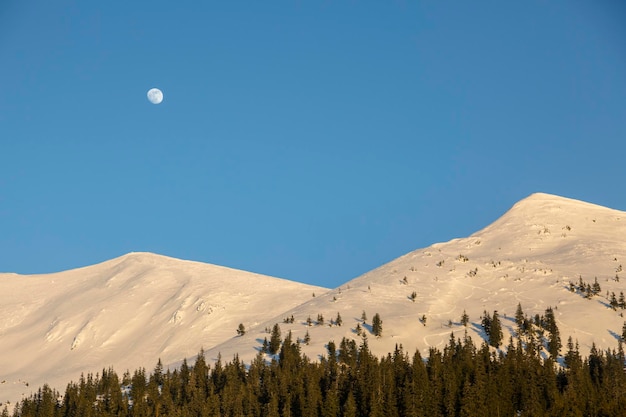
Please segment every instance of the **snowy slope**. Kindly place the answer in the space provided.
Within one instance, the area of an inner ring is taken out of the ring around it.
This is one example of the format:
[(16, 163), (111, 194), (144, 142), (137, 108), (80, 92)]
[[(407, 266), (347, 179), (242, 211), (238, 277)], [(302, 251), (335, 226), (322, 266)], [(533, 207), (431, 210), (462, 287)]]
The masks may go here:
[(97, 372), (111, 365), (121, 374), (127, 369), (133, 370), (140, 366), (152, 369), (160, 357), (166, 365), (194, 355), (203, 347), (212, 347), (234, 336), (239, 323), (249, 326), (274, 316), (311, 298), (313, 292), (323, 294), (327, 289), (217, 266), (175, 259), (148, 253), (132, 253), (97, 265), (53, 274), (24, 276), (13, 274), (0, 274), (0, 290), (3, 296), (0, 306), (0, 402), (14, 401), (46, 382), (62, 391), (70, 380), (76, 381), (82, 372)]
[[(615, 348), (625, 318), (609, 308), (605, 293), (626, 291), (626, 273), (619, 270), (626, 263), (626, 212), (547, 194), (534, 194), (516, 204), (496, 222), (469, 237), (438, 244), (408, 254), (331, 290), (226, 268), (143, 253), (131, 254), (93, 266), (55, 274), (32, 276), (0, 275), (0, 289), (4, 295), (0, 308), (0, 401), (15, 400), (45, 382), (62, 391), (69, 380), (76, 380), (82, 372), (96, 372), (112, 364), (118, 372), (143, 366), (151, 370), (160, 356), (165, 366), (175, 367), (184, 358), (193, 359), (202, 346), (211, 360), (220, 354), (227, 361), (236, 353), (246, 362), (257, 354), (268, 329), (278, 322), (284, 335), (290, 330), (297, 339), (309, 332), (312, 342), (302, 349), (313, 359), (326, 352), (325, 345), (330, 339), (338, 343), (345, 336), (361, 341), (354, 330), (365, 310), (368, 319), (364, 327), (368, 330), (375, 312), (383, 319), (383, 337), (368, 336), (370, 348), (380, 356), (401, 343), (408, 353), (418, 349), (425, 355), (429, 346), (443, 347), (452, 332), (461, 337), (466, 329), (459, 322), (464, 309), (471, 319), (467, 330), (476, 343), (481, 341), (480, 314), (498, 310), (504, 326), (505, 342), (514, 330), (513, 316), (519, 302), (527, 315), (543, 314), (547, 307), (553, 306), (564, 345), (569, 335), (578, 340), (583, 353), (595, 342), (600, 348)], [(597, 277), (603, 291), (591, 300), (569, 291), (569, 281), (577, 283), (580, 275), (589, 284)], [(342, 327), (327, 325), (339, 313), (344, 321)], [(237, 336), (235, 330), (241, 321), (249, 331), (243, 336)], [(320, 313), (326, 324), (307, 326), (308, 316), (315, 323)], [(295, 323), (283, 323), (283, 319), (293, 315)], [(417, 296), (413, 302), (409, 297), (414, 290)], [(426, 326), (419, 319), (426, 315)]]
[[(515, 328), (514, 315), (519, 302), (527, 315), (544, 314), (546, 308), (553, 306), (564, 347), (569, 336), (578, 341), (582, 352), (587, 352), (594, 341), (601, 348), (615, 348), (625, 320), (621, 315), (621, 310), (614, 311), (608, 307), (607, 292), (626, 292), (626, 272), (621, 272), (623, 280), (614, 280), (622, 264), (626, 267), (626, 213), (575, 200), (544, 194), (534, 194), (518, 203), (493, 224), (467, 238), (457, 239), (412, 252), (361, 276), (332, 291), (288, 311), (260, 325), (244, 337), (233, 339), (207, 352), (214, 357), (220, 352), (227, 360), (237, 351), (242, 359), (249, 360), (256, 354), (262, 340), (269, 335), (263, 330), (278, 321), (283, 334), (290, 330), (295, 338), (303, 338), (308, 330), (312, 342), (302, 350), (312, 358), (325, 353), (325, 344), (332, 339), (338, 344), (342, 337), (351, 337), (361, 342), (354, 330), (365, 310), (369, 326), (375, 313), (379, 313), (383, 322), (383, 336), (378, 339), (369, 334), (368, 341), (370, 348), (379, 356), (391, 351), (400, 343), (410, 354), (417, 349), (426, 356), (429, 346), (444, 347), (453, 331), (457, 337), (462, 337), (465, 329), (459, 322), (464, 310), (469, 316), (468, 334), (479, 344), (483, 336), (479, 317), (486, 311), (498, 310), (503, 325), (505, 345)], [(601, 294), (590, 300), (569, 291), (569, 281), (578, 282), (579, 276), (592, 285), (596, 276), (602, 288)], [(314, 322), (320, 313), (325, 319), (325, 326), (307, 326), (306, 321), (309, 316)], [(327, 322), (338, 314), (343, 318), (343, 325), (330, 327)], [(283, 324), (283, 318), (292, 316), (296, 319), (293, 324)], [(414, 290), (417, 295), (414, 302), (409, 297)], [(426, 326), (419, 320), (426, 315)]]

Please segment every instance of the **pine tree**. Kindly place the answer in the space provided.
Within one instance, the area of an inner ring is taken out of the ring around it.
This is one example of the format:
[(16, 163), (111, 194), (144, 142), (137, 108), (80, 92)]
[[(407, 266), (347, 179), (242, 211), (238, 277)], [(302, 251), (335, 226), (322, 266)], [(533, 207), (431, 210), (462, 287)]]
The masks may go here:
[(373, 333), (376, 337), (380, 337), (382, 334), (382, 321), (379, 314), (377, 313), (376, 313), (373, 318), (372, 323), (372, 329)]
[(469, 322), (469, 317), (466, 312), (465, 310), (464, 310), (460, 321), (463, 326), (467, 327), (467, 326)]
[(336, 390), (327, 390), (324, 398), (322, 402), (321, 415), (323, 417), (335, 417), (340, 415), (339, 399)]
[(598, 281), (597, 277), (595, 277), (594, 282), (592, 286), (592, 291), (593, 295), (597, 295), (600, 294), (601, 290), (601, 287)]
[(336, 345), (334, 341), (330, 341), (327, 343), (327, 347), (329, 358), (336, 358)]
[(146, 401), (147, 383), (146, 376), (144, 368), (140, 368), (133, 373), (131, 391), (131, 396), (133, 403), (133, 415), (138, 416), (148, 416), (148, 407)]
[(345, 401), (342, 407), (343, 411), (343, 416), (346, 417), (355, 417), (358, 415), (357, 412), (357, 406), (355, 398), (353, 393), (350, 391), (347, 396)]
[(245, 335), (246, 331), (245, 326), (244, 327), (243, 323), (240, 323), (237, 329), (237, 333), (240, 337), (241, 336)]
[(341, 326), (343, 322), (342, 319), (342, 318), (339, 312), (338, 311), (337, 316), (335, 320), (335, 324), (338, 326)]
[(491, 318), (489, 314), (488, 314), (486, 310), (484, 310), (481, 320), (481, 325), (487, 336), (488, 337), (489, 337), (491, 329)]
[(503, 338), (501, 325), (498, 314), (497, 309), (493, 314), (493, 315), (490, 321), (489, 342), (490, 345), (497, 348), (499, 347), (501, 343)]
[(275, 354), (279, 351), (281, 344), (281, 333), (279, 325), (276, 323), (273, 327), (269, 343), (268, 350), (270, 354)]
[(362, 311), (361, 319), (363, 323), (366, 323), (367, 319), (367, 316), (365, 310)]
[(524, 314), (522, 308), (521, 303), (518, 303), (516, 310), (515, 316), (515, 320), (518, 330), (518, 334), (521, 334), (523, 329), (524, 319)]
[(548, 350), (552, 358), (556, 359), (562, 346), (560, 337), (560, 333), (557, 325), (553, 309), (550, 306), (545, 313), (546, 328), (550, 334), (548, 342)]
[(299, 343), (294, 343), (292, 339), (292, 334), (290, 330), (282, 343), (279, 354), (279, 365), (284, 369), (294, 369), (300, 361), (300, 347)]
[(582, 365), (582, 360), (579, 353), (578, 341), (575, 346), (573, 342), (571, 335), (570, 337), (569, 335), (567, 345), (567, 351), (564, 357), (564, 362), (566, 366), (570, 369), (575, 370), (579, 369)]

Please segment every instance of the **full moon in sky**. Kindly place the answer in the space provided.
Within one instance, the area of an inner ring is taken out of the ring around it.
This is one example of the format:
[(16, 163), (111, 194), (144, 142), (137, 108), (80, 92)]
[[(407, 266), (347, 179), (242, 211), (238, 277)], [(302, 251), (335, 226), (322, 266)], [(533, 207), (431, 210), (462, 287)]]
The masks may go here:
[(151, 88), (147, 93), (147, 97), (150, 102), (154, 104), (160, 104), (163, 100), (163, 95), (162, 91), (157, 88)]

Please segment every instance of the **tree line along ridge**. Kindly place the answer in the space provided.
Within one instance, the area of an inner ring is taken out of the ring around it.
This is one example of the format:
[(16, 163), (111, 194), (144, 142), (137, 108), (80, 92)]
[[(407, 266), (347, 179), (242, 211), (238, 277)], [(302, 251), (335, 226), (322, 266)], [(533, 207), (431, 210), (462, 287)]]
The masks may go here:
[(179, 369), (164, 370), (160, 360), (150, 374), (143, 368), (119, 376), (111, 367), (98, 374), (81, 375), (78, 382), (69, 382), (63, 394), (45, 385), (16, 405), (11, 415), (5, 406), (1, 417), (122, 416), (350, 416), (479, 416), (494, 415), (541, 416), (563, 415), (572, 416), (619, 416), (626, 407), (626, 374), (624, 370), (625, 356), (621, 339), (616, 349), (601, 351), (593, 345), (587, 358), (582, 356), (576, 343), (569, 338), (563, 356), (552, 307), (532, 318), (525, 316), (519, 303), (515, 318), (518, 329), (503, 348), (497, 348), (498, 311), (483, 314), (481, 325), (489, 338), (477, 345), (465, 330), (463, 338), (455, 338), (453, 331), (443, 351), (431, 346), (425, 358), (417, 350), (411, 356), (399, 346), (385, 356), (377, 357), (370, 352), (367, 336), (357, 340), (343, 338), (338, 346), (331, 340), (326, 345), (327, 352), (314, 361), (301, 352), (301, 341), (293, 339), (291, 332), (281, 339), (279, 324), (274, 325), (279, 343), (274, 354), (260, 351), (248, 366), (236, 356), (225, 364), (219, 356), (213, 365), (208, 364), (202, 350), (192, 366), (185, 359)]

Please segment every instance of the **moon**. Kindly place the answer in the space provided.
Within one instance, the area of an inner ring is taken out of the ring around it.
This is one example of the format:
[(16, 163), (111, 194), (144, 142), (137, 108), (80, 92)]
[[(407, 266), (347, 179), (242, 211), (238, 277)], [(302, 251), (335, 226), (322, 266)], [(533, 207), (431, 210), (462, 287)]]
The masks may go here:
[(161, 90), (157, 88), (151, 88), (147, 93), (147, 97), (150, 102), (154, 104), (160, 104), (163, 100), (163, 94)]

